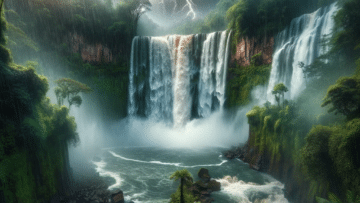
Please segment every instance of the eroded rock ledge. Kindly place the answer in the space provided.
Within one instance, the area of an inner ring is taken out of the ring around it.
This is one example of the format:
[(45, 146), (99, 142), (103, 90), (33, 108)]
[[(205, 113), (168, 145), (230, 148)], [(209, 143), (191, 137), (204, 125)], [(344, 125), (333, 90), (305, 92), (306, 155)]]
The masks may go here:
[(246, 37), (244, 37), (239, 40), (239, 42), (236, 46), (236, 50), (235, 54), (232, 54), (231, 59), (232, 62), (236, 62), (238, 65), (242, 66), (246, 66), (250, 65), (251, 58), (252, 56), (261, 52), (262, 54), (262, 60), (264, 64), (271, 64), (272, 62), (272, 58), (274, 46), (274, 37), (263, 37), (262, 39), (258, 39), (254, 37), (250, 38)]

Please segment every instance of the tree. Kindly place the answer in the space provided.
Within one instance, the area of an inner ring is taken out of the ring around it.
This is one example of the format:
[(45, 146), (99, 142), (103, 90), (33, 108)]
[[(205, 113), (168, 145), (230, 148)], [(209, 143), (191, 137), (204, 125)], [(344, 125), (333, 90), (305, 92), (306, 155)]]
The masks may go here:
[(330, 136), (334, 133), (332, 127), (318, 125), (313, 127), (305, 138), (306, 142), (305, 146), (302, 149), (300, 153), (301, 159), (301, 164), (305, 172), (311, 179), (315, 179), (323, 181), (330, 180), (334, 177), (334, 167), (331, 156), (329, 153), (329, 140)]
[(346, 116), (349, 120), (360, 116), (360, 76), (354, 76), (350, 77), (342, 77), (338, 79), (336, 83), (328, 88), (327, 94), (323, 100), (322, 107), (326, 106), (330, 104), (333, 106), (327, 111), (331, 112), (335, 112), (335, 114), (340, 113)]
[(80, 106), (82, 102), (82, 98), (78, 95), (80, 92), (88, 93), (92, 91), (92, 89), (85, 84), (79, 82), (68, 78), (64, 78), (57, 80), (54, 82), (58, 85), (55, 89), (55, 93), (57, 98), (57, 102), (59, 106), (63, 105), (64, 100), (66, 97), (69, 105), (69, 109), (73, 104), (79, 107)]
[(274, 90), (273, 88), (272, 94), (274, 94), (279, 107), (280, 107), (281, 99), (282, 96), (282, 102), (284, 106), (284, 93), (288, 91), (288, 88), (282, 83), (278, 83), (280, 84), (275, 85)]
[(179, 170), (174, 173), (170, 176), (170, 179), (174, 179), (174, 181), (178, 181), (176, 180), (180, 179), (180, 203), (185, 203), (184, 192), (184, 187), (183, 189), (186, 180), (192, 180), (192, 176), (188, 170), (186, 169), (182, 169), (184, 170)]

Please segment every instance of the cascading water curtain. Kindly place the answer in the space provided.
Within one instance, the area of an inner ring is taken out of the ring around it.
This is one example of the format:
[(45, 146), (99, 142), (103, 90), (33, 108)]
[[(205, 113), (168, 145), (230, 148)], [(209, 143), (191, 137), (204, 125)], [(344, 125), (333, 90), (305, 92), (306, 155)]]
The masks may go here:
[(139, 116), (171, 124), (175, 127), (182, 127), (193, 118), (197, 118), (208, 117), (214, 111), (221, 109), (225, 100), (225, 92), (226, 76), (229, 57), (230, 35), (226, 31), (207, 34), (187, 35), (188, 36), (175, 35), (160, 37), (136, 37), (133, 39), (131, 55), (131, 65), (129, 77), (129, 99), (128, 114), (131, 116)]
[(331, 34), (331, 31), (334, 25), (332, 17), (338, 9), (335, 2), (333, 4), (327, 7), (319, 9), (313, 13), (309, 14), (306, 14), (292, 20), (290, 26), (278, 34), (275, 40), (275, 46), (272, 65), (267, 93), (267, 100), (275, 104), (275, 100), (272, 91), (274, 87), (277, 83), (283, 83), (289, 88), (289, 93), (284, 97), (287, 99), (295, 99), (306, 87), (306, 82), (301, 68), (299, 68), (299, 62), (303, 62), (305, 66), (310, 64), (318, 57), (328, 51), (328, 48), (322, 49), (320, 43), (323, 36)]

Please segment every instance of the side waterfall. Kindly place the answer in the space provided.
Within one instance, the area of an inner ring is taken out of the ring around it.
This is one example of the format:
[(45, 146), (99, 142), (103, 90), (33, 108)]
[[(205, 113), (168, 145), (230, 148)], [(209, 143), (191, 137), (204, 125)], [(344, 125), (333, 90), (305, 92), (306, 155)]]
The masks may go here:
[(207, 34), (187, 35), (188, 36), (175, 35), (160, 37), (135, 37), (132, 42), (129, 94), (129, 99), (128, 114), (132, 116), (137, 116), (149, 118), (159, 121), (163, 121), (178, 127), (184, 126), (188, 121), (194, 118), (208, 117), (213, 112), (222, 108), (225, 100), (225, 94), (226, 74), (229, 56), (230, 34), (224, 31)]
[(278, 34), (275, 40), (275, 44), (273, 57), (272, 68), (269, 83), (267, 90), (267, 100), (273, 103), (275, 102), (274, 96), (272, 94), (272, 90), (277, 83), (283, 83), (289, 88), (289, 93), (285, 95), (285, 99), (295, 99), (306, 87), (306, 82), (301, 68), (299, 68), (299, 62), (303, 62), (305, 66), (310, 64), (318, 57), (328, 51), (328, 47), (321, 47), (321, 41), (322, 37), (331, 34), (334, 24), (332, 17), (338, 9), (335, 2), (333, 4), (327, 7), (321, 8), (310, 14), (306, 14), (292, 20), (290, 26)]

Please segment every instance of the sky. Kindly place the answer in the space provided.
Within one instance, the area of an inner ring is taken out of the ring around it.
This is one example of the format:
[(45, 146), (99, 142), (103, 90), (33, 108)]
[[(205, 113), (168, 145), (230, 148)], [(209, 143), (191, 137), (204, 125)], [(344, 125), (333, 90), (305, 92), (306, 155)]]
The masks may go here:
[(152, 4), (151, 11), (148, 11), (144, 16), (149, 19), (153, 22), (161, 27), (173, 27), (181, 24), (188, 20), (195, 20), (204, 17), (209, 11), (215, 7), (219, 0), (149, 0)]

